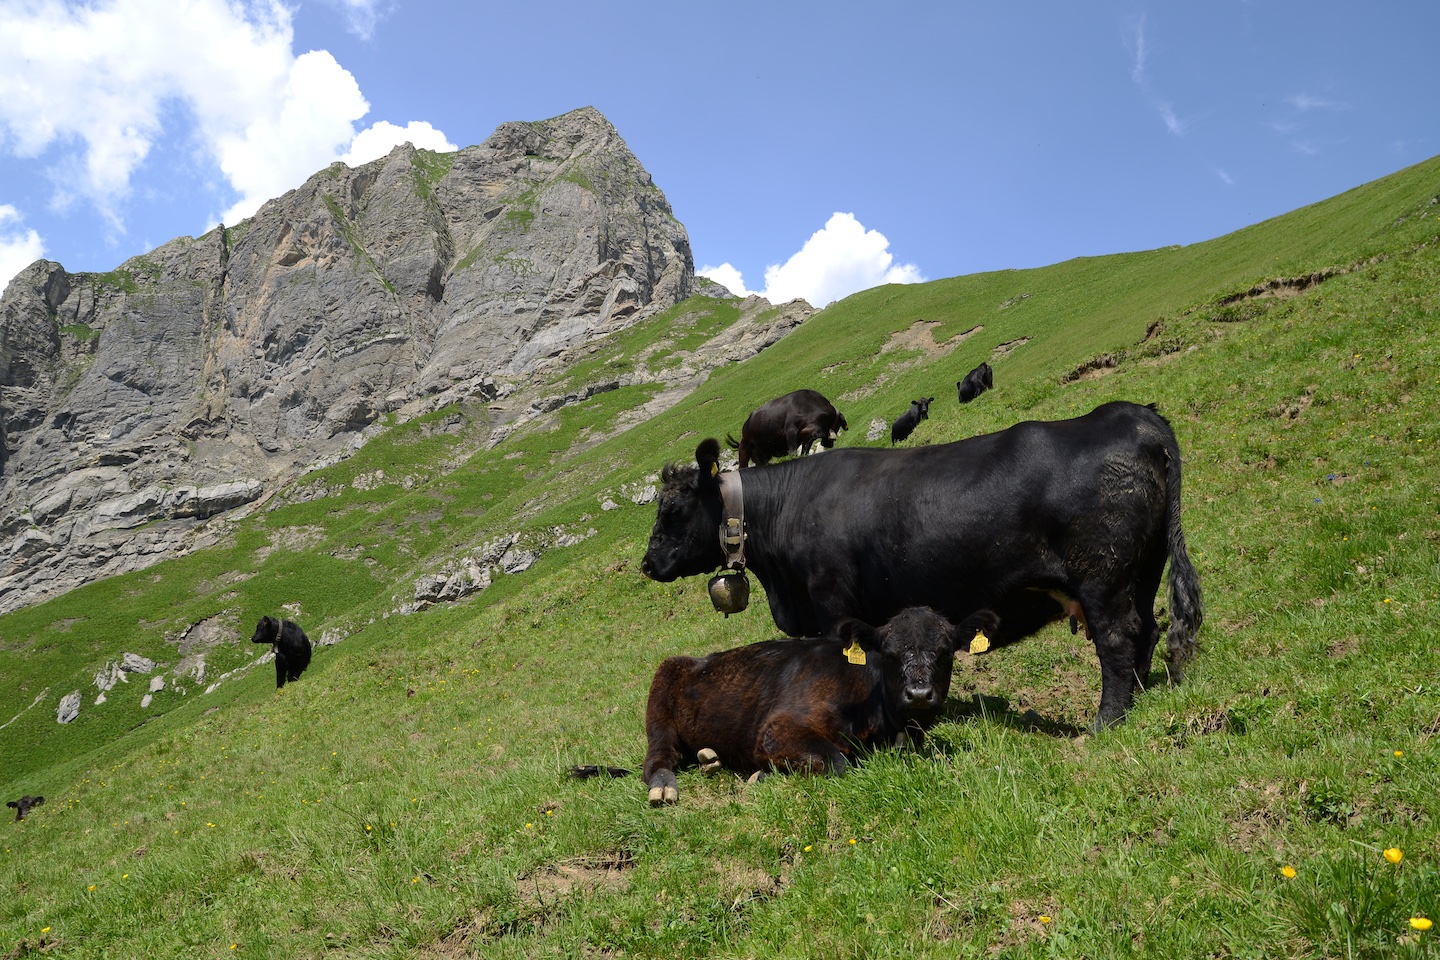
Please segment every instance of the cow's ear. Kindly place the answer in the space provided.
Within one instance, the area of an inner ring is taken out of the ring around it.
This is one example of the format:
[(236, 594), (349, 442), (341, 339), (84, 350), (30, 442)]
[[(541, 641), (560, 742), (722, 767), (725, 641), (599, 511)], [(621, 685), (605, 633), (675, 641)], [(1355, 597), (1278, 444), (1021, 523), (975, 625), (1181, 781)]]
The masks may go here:
[(7, 807), (12, 808), (17, 808), (18, 806), (17, 801), (8, 801), (6, 804)]
[(854, 643), (865, 649), (873, 650), (878, 648), (880, 644), (878, 633), (872, 626), (860, 620), (848, 617), (839, 621), (834, 628), (836, 636), (847, 643)]
[(703, 486), (716, 485), (719, 472), (718, 464), (720, 452), (719, 441), (713, 438), (709, 438), (699, 444), (696, 450), (696, 459), (700, 474), (700, 479)]

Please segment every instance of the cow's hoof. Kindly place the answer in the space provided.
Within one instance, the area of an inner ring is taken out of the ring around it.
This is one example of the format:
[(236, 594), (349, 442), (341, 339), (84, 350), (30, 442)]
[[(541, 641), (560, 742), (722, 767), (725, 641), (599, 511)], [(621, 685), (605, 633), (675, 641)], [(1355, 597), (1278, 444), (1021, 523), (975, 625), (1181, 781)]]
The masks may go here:
[(722, 766), (717, 754), (712, 748), (701, 748), (697, 753), (697, 759), (700, 765), (701, 772), (707, 775), (713, 775), (719, 772)]
[(678, 801), (678, 791), (676, 787), (666, 786), (655, 786), (650, 789), (648, 795), (649, 804), (653, 807), (674, 804)]
[(752, 784), (760, 783), (768, 777), (768, 773), (765, 771), (757, 771), (748, 778), (747, 783)]

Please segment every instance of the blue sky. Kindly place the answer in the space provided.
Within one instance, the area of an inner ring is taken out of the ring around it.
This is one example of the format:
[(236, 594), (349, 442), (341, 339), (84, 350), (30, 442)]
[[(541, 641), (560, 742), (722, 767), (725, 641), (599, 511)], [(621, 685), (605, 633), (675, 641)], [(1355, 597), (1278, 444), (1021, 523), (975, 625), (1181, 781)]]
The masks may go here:
[(931, 279), (1205, 240), (1331, 196), (1440, 153), (1440, 5), (1426, 0), (1372, 4), (1222, 0), (1201, 4), (1126, 2), (767, 3), (421, 2), (414, 0), (90, 0), (0, 0), (0, 284), (40, 255), (76, 271), (103, 271), (175, 237), (236, 221), (336, 159), (362, 163), (405, 139), (435, 150), (480, 143), (503, 121), (545, 119), (588, 104), (604, 112), (652, 175), (689, 231), (697, 265), (738, 289), (820, 304), (880, 282)]

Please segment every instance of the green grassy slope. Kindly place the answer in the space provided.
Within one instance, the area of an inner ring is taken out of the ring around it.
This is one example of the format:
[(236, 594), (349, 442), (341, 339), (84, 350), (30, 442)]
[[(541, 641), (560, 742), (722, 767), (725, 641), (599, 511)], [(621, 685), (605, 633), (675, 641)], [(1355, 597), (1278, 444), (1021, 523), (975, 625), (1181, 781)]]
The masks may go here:
[[(658, 386), (615, 389), (520, 429), (490, 450), (484, 408), (445, 409), (374, 440), (351, 460), (308, 476), (210, 549), (0, 618), (0, 724), (0, 791), (49, 797), (25, 822), (0, 824), (0, 952), (70, 956), (1220, 956), (1435, 955), (1437, 933), (1415, 931), (1409, 918), (1440, 916), (1440, 695), (1436, 670), (1436, 388), (1440, 383), (1440, 160), (1206, 244), (867, 291), (830, 307), (756, 359), (722, 368), (675, 409), (602, 440)], [(1123, 729), (1080, 737), (1099, 700), (1095, 653), (1060, 627), (993, 655), (960, 657), (947, 717), (920, 753), (880, 754), (846, 779), (774, 778), (759, 786), (682, 774), (680, 806), (652, 811), (639, 780), (568, 782), (560, 772), (571, 763), (640, 763), (644, 698), (658, 660), (774, 636), (762, 596), (729, 620), (711, 613), (702, 580), (656, 585), (637, 573), (654, 510), (625, 497), (667, 460), (687, 460), (700, 438), (733, 432), (758, 402), (801, 385), (819, 388), (847, 414), (850, 446), (921, 394), (938, 398), (910, 443), (945, 442), (1026, 419), (1072, 416), (1111, 398), (1156, 402), (1172, 420), (1186, 455), (1184, 524), (1208, 600), (1201, 656), (1184, 686), (1142, 694)], [(174, 664), (179, 633), (207, 617), (232, 625), (236, 640), (213, 648), (207, 679), (250, 662), (253, 620), (288, 603), (313, 637), (337, 635), (301, 681), (276, 694), (265, 667), (239, 675), (211, 693), (163, 691), (142, 711), (135, 681), (96, 708), (89, 676), (124, 649)], [(589, 536), (464, 601), (405, 616), (387, 614), (413, 595), (413, 581), (504, 533), (540, 542), (554, 528)], [(660, 362), (735, 319), (724, 307), (696, 300), (556, 377), (557, 393), (612, 379), (644, 351)], [(998, 389), (961, 408), (952, 384), (983, 358), (993, 364)], [(80, 720), (58, 727), (53, 703), (72, 688), (87, 693)], [(1267, 280), (1324, 276), (1251, 296)], [(1104, 354), (1111, 365), (1074, 380), (1066, 376)]]

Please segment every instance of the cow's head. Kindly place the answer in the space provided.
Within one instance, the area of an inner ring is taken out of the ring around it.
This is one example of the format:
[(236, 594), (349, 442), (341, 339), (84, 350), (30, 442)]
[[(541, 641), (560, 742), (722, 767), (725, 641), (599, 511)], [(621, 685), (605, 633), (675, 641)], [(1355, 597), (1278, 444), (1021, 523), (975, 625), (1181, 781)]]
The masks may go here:
[(837, 628), (841, 638), (857, 642), (870, 655), (878, 655), (883, 677), (885, 701), (902, 720), (918, 720), (923, 723), (933, 719), (947, 698), (952, 676), (955, 639), (955, 630), (950, 622), (927, 607), (911, 607), (900, 611), (877, 630), (857, 620), (844, 620)]
[(929, 398), (923, 398), (913, 401), (913, 405), (917, 411), (919, 420), (928, 419), (928, 408), (935, 398), (930, 396)]
[(667, 465), (661, 473), (662, 487), (658, 499), (657, 516), (641, 567), (645, 575), (658, 581), (669, 582), (681, 577), (707, 573), (720, 567), (724, 560), (718, 533), (723, 511), (718, 478), (719, 442), (708, 438), (696, 448), (696, 466)]
[(43, 804), (45, 801), (43, 796), (36, 796), (32, 797), (27, 795), (16, 801), (8, 801), (6, 805), (7, 807), (16, 809), (16, 821), (23, 820), (32, 808)]
[(261, 618), (252, 637), (252, 642), (259, 643), (274, 643), (278, 637), (280, 630), (280, 620), (267, 615)]

